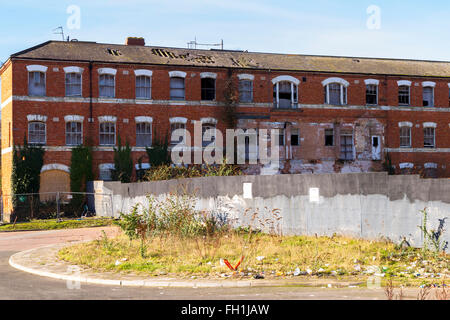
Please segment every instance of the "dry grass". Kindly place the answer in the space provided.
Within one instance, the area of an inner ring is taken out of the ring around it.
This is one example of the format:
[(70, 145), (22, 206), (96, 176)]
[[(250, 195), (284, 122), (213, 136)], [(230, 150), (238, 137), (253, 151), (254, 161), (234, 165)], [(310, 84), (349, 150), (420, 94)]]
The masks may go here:
[(386, 257), (393, 252), (397, 252), (395, 245), (385, 241), (374, 241), (360, 240), (343, 237), (326, 237), (280, 236), (261, 234), (231, 232), (231, 233), (218, 237), (177, 238), (172, 236), (154, 237), (147, 239), (145, 246), (145, 254), (143, 258), (140, 252), (140, 240), (131, 241), (122, 235), (115, 239), (102, 238), (93, 242), (81, 244), (61, 250), (59, 254), (60, 258), (74, 264), (83, 265), (99, 270), (142, 272), (153, 275), (170, 274), (208, 276), (213, 276), (231, 272), (220, 260), (227, 259), (233, 266), (244, 256), (239, 270), (253, 275), (263, 271), (267, 274), (287, 275), (297, 268), (309, 274), (341, 276), (348, 275), (361, 275), (364, 270), (371, 266), (376, 266), (388, 273), (397, 266), (389, 263)]

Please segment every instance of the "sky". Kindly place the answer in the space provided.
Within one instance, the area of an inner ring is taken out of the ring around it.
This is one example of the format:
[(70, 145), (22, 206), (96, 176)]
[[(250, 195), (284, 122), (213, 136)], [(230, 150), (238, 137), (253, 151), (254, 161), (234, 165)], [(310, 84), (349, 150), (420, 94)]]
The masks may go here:
[(259, 52), (367, 57), (378, 57), (450, 61), (450, 41), (448, 41), (450, 29), (450, 0), (420, 0), (359, 1), (339, 0), (279, 0), (275, 1), (263, 0), (93, 0), (68, 1), (30, 0), (9, 1), (0, 0), (0, 11), (2, 15), (0, 22), (0, 62), (6, 61), (11, 54), (49, 40), (61, 40), (61, 35), (55, 33), (54, 29), (62, 25), (66, 36), (83, 41), (123, 44), (128, 36), (145, 37), (147, 45), (174, 47), (187, 47), (187, 43), (195, 38), (202, 43), (218, 43), (223, 39), (225, 49)]

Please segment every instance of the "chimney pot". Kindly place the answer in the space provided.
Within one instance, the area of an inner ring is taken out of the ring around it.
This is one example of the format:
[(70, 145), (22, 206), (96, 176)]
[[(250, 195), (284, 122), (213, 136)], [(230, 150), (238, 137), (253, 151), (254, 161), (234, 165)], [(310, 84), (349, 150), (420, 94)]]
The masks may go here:
[(135, 46), (145, 46), (145, 39), (141, 37), (128, 37), (126, 40), (126, 45)]

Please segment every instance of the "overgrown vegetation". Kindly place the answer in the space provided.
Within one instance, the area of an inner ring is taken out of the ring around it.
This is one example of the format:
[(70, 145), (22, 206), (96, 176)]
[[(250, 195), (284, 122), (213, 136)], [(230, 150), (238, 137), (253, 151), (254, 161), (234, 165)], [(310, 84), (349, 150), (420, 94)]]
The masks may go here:
[(232, 71), (230, 68), (228, 71), (228, 76), (225, 81), (223, 93), (224, 99), (224, 105), (225, 103), (223, 114), (223, 120), (229, 129), (233, 129), (236, 127), (237, 117), (237, 105), (238, 97), (237, 93), (238, 91), (235, 85), (232, 75)]
[(162, 166), (152, 167), (148, 170), (147, 170), (143, 180), (150, 181), (156, 181), (176, 179), (187, 178), (203, 177), (218, 176), (233, 176), (242, 175), (243, 173), (239, 166), (235, 165), (228, 165), (225, 160), (222, 164), (218, 165), (210, 165), (206, 164), (202, 165), (192, 165), (188, 167), (163, 165)]
[(63, 260), (101, 270), (142, 272), (153, 275), (174, 274), (183, 276), (228, 277), (230, 273), (244, 277), (310, 276), (325, 277), (367, 277), (373, 275), (387, 278), (396, 277), (403, 283), (441, 279), (449, 276), (449, 257), (445, 253), (435, 256), (425, 258), (421, 249), (398, 246), (387, 240), (371, 241), (338, 236), (326, 237), (284, 236), (281, 231), (281, 214), (279, 210), (247, 210), (237, 220), (224, 209), (219, 209), (209, 212), (195, 210), (196, 203), (193, 196), (185, 195), (170, 195), (166, 198), (149, 197), (145, 205), (138, 205), (129, 214), (122, 214), (119, 224), (125, 234), (115, 239), (108, 239), (108, 246), (98, 241), (63, 249), (59, 255)]
[[(28, 144), (25, 138), (23, 146), (15, 146), (13, 152), (11, 184), (12, 192), (14, 195), (32, 193), (39, 193), (40, 185), (40, 175), (44, 160), (43, 160), (45, 151), (42, 147), (35, 145)], [(30, 211), (34, 211), (35, 207), (39, 205), (39, 198), (38, 196), (33, 199), (34, 201), (28, 203), (29, 205), (25, 207), (21, 205), (21, 210), (17, 210), (19, 200), (17, 196), (13, 196), (12, 200), (14, 212), (13, 213), (12, 218), (20, 221), (26, 219), (28, 216)]]
[(146, 152), (148, 157), (150, 166), (153, 167), (157, 167), (170, 164), (169, 144), (168, 140), (167, 135), (163, 138), (155, 138), (152, 144), (152, 148), (146, 148)]
[(82, 205), (85, 200), (85, 196), (81, 194), (76, 194), (79, 192), (86, 192), (86, 183), (93, 180), (92, 159), (92, 148), (85, 144), (77, 146), (72, 149), (71, 157), (70, 176), (70, 187), (71, 191), (75, 193), (72, 198), (70, 203), (74, 210), (74, 211), (78, 211), (81, 209)]
[(425, 209), (420, 211), (422, 214), (422, 225), (418, 227), (421, 230), (423, 239), (423, 249), (426, 254), (430, 253), (431, 248), (432, 249), (432, 253), (436, 254), (440, 254), (441, 252), (445, 252), (448, 248), (448, 242), (443, 240), (442, 237), (444, 232), (444, 228), (445, 222), (447, 218), (439, 219), (439, 227), (435, 230), (433, 229), (429, 230), (427, 226), (428, 220), (428, 212), (426, 207)]
[(118, 148), (114, 148), (114, 168), (111, 172), (112, 180), (115, 181), (119, 181), (123, 183), (130, 183), (132, 175), (133, 169), (133, 161), (131, 155), (132, 150), (127, 140), (126, 145), (122, 147), (120, 135), (118, 138)]
[(84, 218), (86, 219), (72, 220), (66, 220), (59, 222), (55, 219), (47, 220), (32, 220), (31, 222), (19, 223), (14, 224), (14, 223), (2, 225), (0, 227), (0, 231), (16, 231), (39, 230), (46, 230), (67, 229), (71, 229), (89, 227), (95, 227), (108, 226), (113, 224), (113, 219), (103, 218), (96, 219), (90, 218)]

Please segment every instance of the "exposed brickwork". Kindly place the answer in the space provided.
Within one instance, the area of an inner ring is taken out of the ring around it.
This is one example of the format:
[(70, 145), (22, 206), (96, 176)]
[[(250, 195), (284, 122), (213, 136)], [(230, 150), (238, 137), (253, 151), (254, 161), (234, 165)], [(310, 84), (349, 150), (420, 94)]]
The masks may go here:
[[(365, 164), (354, 164), (368, 171), (381, 170), (385, 148), (399, 148), (399, 121), (413, 122), (411, 133), (413, 152), (391, 152), (392, 163), (399, 173), (399, 163), (409, 162), (414, 163), (416, 172), (421, 172), (425, 163), (436, 162), (438, 175), (442, 177), (450, 177), (450, 152), (419, 152), (418, 148), (423, 148), (423, 122), (436, 122), (436, 148), (449, 150), (450, 146), (449, 78), (383, 76), (346, 74), (329, 74), (317, 72), (289, 72), (262, 70), (232, 70), (233, 84), (238, 87), (238, 73), (249, 73), (254, 75), (253, 90), (254, 104), (240, 104), (237, 113), (258, 116), (251, 120), (241, 120), (240, 127), (274, 128), (271, 123), (286, 123), (286, 145), (290, 147), (290, 131), (297, 127), (300, 132), (300, 146), (293, 146), (291, 150), (292, 155), (286, 154), (286, 148), (282, 148), (281, 157), (292, 160), (287, 166), (291, 172), (306, 170), (301, 164), (316, 165), (323, 163), (332, 163), (329, 167), (339, 171), (345, 166), (335, 163), (340, 154), (339, 136), (341, 131), (350, 128), (354, 133), (356, 160)], [(36, 61), (13, 59), (1, 70), (2, 82), (2, 103), (14, 95), (14, 100), (2, 108), (2, 175), (2, 193), (10, 194), (11, 152), (5, 152), (14, 142), (20, 144), (27, 133), (27, 114), (47, 115), (47, 147), (65, 147), (65, 115), (80, 115), (84, 117), (83, 128), (83, 138), (90, 138), (94, 147), (99, 145), (99, 124), (98, 117), (108, 115), (117, 116), (116, 136), (120, 136), (132, 146), (136, 146), (136, 135), (135, 116), (153, 116), (153, 137), (162, 137), (169, 133), (169, 117), (188, 117), (187, 129), (193, 134), (192, 120), (198, 120), (204, 117), (212, 117), (218, 120), (217, 128), (224, 131), (223, 107), (215, 103), (201, 103), (201, 72), (217, 72), (216, 89), (216, 101), (223, 102), (225, 83), (229, 76), (229, 69), (208, 67), (186, 67), (163, 65), (93, 64), (91, 84), (89, 63), (49, 61)], [(272, 79), (283, 74), (300, 79), (298, 100), (301, 108), (292, 110), (279, 110), (272, 108), (273, 98), (273, 88)], [(330, 108), (324, 105), (324, 88), (321, 81), (331, 77), (341, 77), (350, 83), (347, 90), (348, 106)], [(42, 99), (29, 99), (28, 94), (28, 73), (26, 67), (33, 64), (48, 66), (46, 74), (46, 97)], [(82, 99), (65, 102), (65, 76), (64, 67), (75, 66), (83, 68), (82, 79)], [(116, 100), (96, 102), (99, 94), (99, 72), (100, 68), (116, 68)], [(135, 103), (136, 78), (134, 72), (138, 69), (152, 70), (152, 104)], [(170, 82), (169, 71), (186, 71), (185, 87), (186, 105), (175, 105), (170, 102)], [(365, 79), (375, 79), (380, 81), (378, 89), (378, 101), (380, 106), (391, 106), (390, 110), (379, 107), (366, 107), (366, 90)], [(398, 80), (411, 80), (411, 112), (398, 107)], [(435, 112), (422, 109), (422, 81), (433, 81), (437, 83), (434, 90)], [(46, 151), (45, 163), (57, 163), (70, 166), (70, 148), (63, 151)], [(114, 162), (112, 148), (94, 152), (94, 172), (98, 175), (98, 164)], [(381, 136), (381, 161), (371, 161), (371, 136)], [(329, 128), (335, 128), (335, 146), (324, 146), (324, 131)], [(142, 150), (133, 153), (134, 162), (146, 153)], [(91, 113), (89, 100), (91, 87), (93, 100)], [(92, 117), (94, 122), (87, 121)]]

